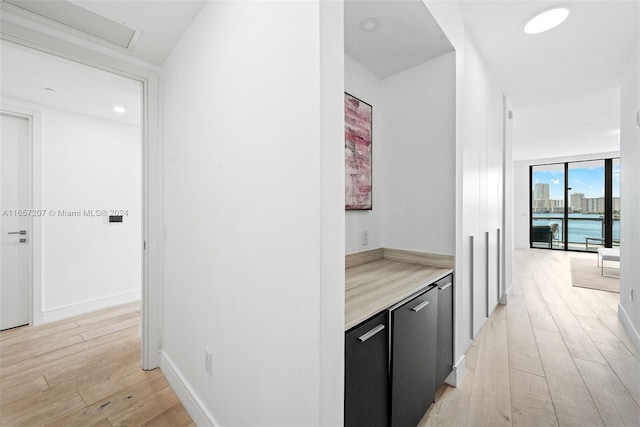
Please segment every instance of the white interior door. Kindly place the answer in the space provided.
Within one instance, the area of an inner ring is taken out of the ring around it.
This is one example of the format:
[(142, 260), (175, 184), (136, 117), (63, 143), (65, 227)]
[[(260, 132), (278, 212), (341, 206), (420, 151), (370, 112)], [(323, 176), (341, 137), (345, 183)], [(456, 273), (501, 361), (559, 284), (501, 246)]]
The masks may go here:
[(0, 272), (0, 330), (30, 324), (30, 290), (31, 220), (31, 199), (29, 179), (29, 162), (30, 124), (27, 118), (1, 112), (0, 185), (0, 229), (1, 233)]

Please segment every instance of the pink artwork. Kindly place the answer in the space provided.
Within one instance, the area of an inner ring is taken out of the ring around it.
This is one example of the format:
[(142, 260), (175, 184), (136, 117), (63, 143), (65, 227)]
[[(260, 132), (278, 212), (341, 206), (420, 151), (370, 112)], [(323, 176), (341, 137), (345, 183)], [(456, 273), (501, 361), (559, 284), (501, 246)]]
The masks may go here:
[(345, 95), (345, 209), (350, 210), (372, 210), (372, 106), (346, 93)]

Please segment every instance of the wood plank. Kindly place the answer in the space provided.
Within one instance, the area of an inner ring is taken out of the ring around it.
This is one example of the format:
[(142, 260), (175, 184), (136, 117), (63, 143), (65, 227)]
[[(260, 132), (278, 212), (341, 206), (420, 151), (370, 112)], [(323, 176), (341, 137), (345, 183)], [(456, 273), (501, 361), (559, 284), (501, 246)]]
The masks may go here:
[(608, 365), (604, 365), (589, 361), (575, 359), (576, 364), (606, 425), (615, 426), (637, 426), (640, 420), (640, 408), (631, 397), (627, 390), (615, 374)]
[(194, 425), (191, 421), (190, 417), (182, 405), (179, 404), (160, 414), (151, 420), (141, 425), (141, 427), (175, 427), (190, 426)]
[(169, 386), (156, 393), (155, 393), (140, 401), (136, 405), (109, 418), (110, 423), (114, 427), (125, 427), (142, 425), (166, 411), (167, 409), (179, 404), (178, 398)]
[(640, 358), (640, 353), (635, 347), (625, 328), (618, 317), (617, 306), (613, 309), (597, 296), (600, 292), (595, 290), (580, 288), (576, 288), (577, 295), (587, 303), (598, 316), (598, 317), (607, 327), (625, 346), (629, 351), (637, 357)]
[(549, 313), (549, 311), (544, 300), (540, 294), (536, 285), (532, 277), (526, 277), (521, 280), (521, 284), (525, 301), (526, 306), (529, 312)]
[(602, 353), (617, 376), (624, 385), (631, 396), (640, 407), (640, 361), (636, 357), (627, 355), (612, 351), (602, 350)]
[(0, 332), (0, 349), (4, 348), (4, 346), (36, 340), (43, 338), (49, 335), (77, 328), (77, 324), (73, 321), (67, 321), (65, 322), (57, 322), (51, 326), (45, 328), (39, 327), (26, 326), (15, 330), (18, 333), (10, 334), (6, 334), (5, 331)]
[(166, 388), (168, 384), (161, 373), (153, 375), (153, 379), (139, 383), (133, 386), (121, 390), (109, 396), (104, 397), (97, 402), (84, 408), (67, 415), (60, 417), (51, 418), (52, 421), (43, 424), (48, 427), (81, 427), (92, 424), (91, 422), (114, 416), (133, 407), (142, 400), (157, 393)]
[(17, 377), (7, 381), (3, 380), (0, 385), (0, 406), (5, 406), (10, 403), (37, 392), (48, 388), (49, 386), (44, 376), (40, 375), (31, 378)]
[(620, 295), (619, 293), (603, 291), (593, 289), (591, 290), (593, 295), (601, 300), (614, 311), (617, 312), (618, 308), (618, 304), (620, 301)]
[(484, 325), (477, 360), (469, 411), (469, 420), (482, 420), (483, 424), (495, 426), (504, 425), (511, 425), (510, 383), (508, 365), (507, 322), (492, 315)]
[(475, 371), (467, 366), (465, 376), (461, 384), (457, 387), (453, 387), (446, 385), (442, 394), (430, 408), (418, 425), (418, 427), (431, 427), (435, 426), (442, 427), (454, 427), (468, 425), (468, 418), (470, 403), (474, 380)]
[[(117, 359), (114, 363), (99, 367), (94, 364), (88, 365), (82, 370), (74, 371), (72, 375), (68, 374), (57, 379), (59, 382), (55, 384), (51, 384), (51, 389), (63, 394), (68, 391), (74, 391), (79, 392), (86, 404), (91, 404), (103, 397), (121, 389), (119, 388), (107, 387), (117, 382), (121, 379), (142, 370), (138, 365), (138, 356), (136, 353), (134, 360), (132, 357)], [(110, 392), (94, 398), (90, 399), (83, 395), (83, 391), (93, 388), (105, 389)]]
[(137, 313), (133, 313), (133, 317), (124, 319), (115, 323), (111, 323), (100, 327), (94, 328), (80, 334), (84, 340), (89, 340), (106, 335), (119, 331), (133, 327), (140, 327), (140, 319)]
[(606, 326), (599, 318), (595, 318), (575, 315), (576, 317), (586, 332), (600, 351), (605, 350), (613, 351), (628, 355), (633, 355), (627, 348)]
[(540, 358), (533, 330), (529, 324), (511, 320), (507, 322), (509, 367), (540, 376), (544, 376), (544, 372)]
[(40, 425), (42, 420), (53, 419), (73, 412), (81, 408), (85, 408), (85, 403), (77, 392), (73, 391), (61, 394), (50, 389), (47, 389), (14, 401), (0, 408), (0, 418), (3, 426), (27, 426)]
[(506, 315), (506, 319), (510, 321), (514, 321), (530, 325), (530, 320), (527, 308), (525, 302), (524, 298), (521, 293), (510, 298), (509, 299), (508, 303), (505, 307)]
[(26, 333), (30, 333), (36, 331), (44, 331), (49, 329), (53, 329), (64, 328), (66, 324), (71, 324), (69, 325), (75, 326), (75, 322), (73, 318), (65, 319), (37, 326), (30, 326), (28, 325), (10, 329), (6, 330), (0, 331), (0, 344), (5, 340), (13, 339), (15, 337), (21, 336)]
[(140, 302), (133, 302), (114, 307), (108, 308), (83, 315), (74, 318), (75, 322), (80, 326), (82, 326), (107, 320), (129, 313), (138, 312), (140, 309)]
[(84, 381), (97, 381), (103, 377), (99, 376), (103, 373), (116, 373), (125, 368), (129, 370), (141, 369), (139, 365), (140, 357), (139, 341), (137, 337), (129, 339), (130, 347), (110, 357), (98, 358), (85, 358), (86, 363), (74, 365), (66, 366), (62, 369), (55, 369), (45, 373), (47, 381), (51, 387), (70, 381), (74, 380), (80, 383)]
[(123, 370), (119, 370), (116, 375), (111, 375), (102, 379), (98, 382), (81, 384), (77, 386), (77, 390), (87, 405), (91, 405), (110, 395), (115, 394), (123, 390), (128, 389), (142, 382), (148, 382), (160, 377), (163, 377), (161, 371), (157, 369), (145, 371), (138, 367), (135, 368), (129, 364), (129, 369)]
[(548, 386), (553, 402), (559, 424), (565, 426), (599, 426), (604, 424), (589, 393), (560, 334), (544, 330), (534, 329), (534, 331)]
[(530, 321), (532, 328), (546, 330), (559, 333), (558, 329), (553, 318), (548, 311), (546, 312), (542, 312), (528, 311)]
[(122, 351), (128, 347), (131, 343), (126, 339), (135, 336), (139, 336), (139, 330), (136, 326), (91, 340), (85, 341), (59, 349), (41, 354), (30, 358), (17, 361), (9, 365), (3, 367), (0, 371), (0, 378), (4, 378), (12, 375), (23, 373), (32, 369), (37, 372), (44, 372), (47, 368), (49, 364), (58, 360), (66, 360), (67, 363), (57, 364), (63, 366), (72, 363), (69, 359), (80, 363), (88, 357), (98, 357), (103, 356), (105, 352), (110, 351), (117, 352)]
[(475, 371), (479, 345), (479, 341), (481, 333), (478, 337), (473, 341), (465, 354), (465, 363), (466, 369), (474, 369)]
[[(49, 423), (58, 423), (62, 425), (74, 425), (112, 427), (108, 415), (121, 425), (139, 425), (163, 414), (179, 414), (184, 421), (181, 425), (190, 425), (192, 421), (181, 406), (159, 370), (145, 372), (140, 369), (140, 343), (138, 321), (138, 304), (130, 304), (109, 310), (103, 310), (52, 324), (2, 332), (3, 351), (15, 358), (14, 354), (31, 355), (35, 347), (39, 350), (37, 355), (9, 363), (0, 370), (0, 425), (29, 427)], [(69, 337), (81, 335), (91, 338), (59, 349), (60, 343)], [(82, 393), (87, 400), (95, 400), (88, 409)], [(102, 409), (98, 406), (107, 403)], [(102, 390), (102, 396), (96, 390)]]
[(3, 369), (7, 366), (26, 359), (30, 359), (36, 356), (43, 354), (43, 352), (48, 352), (66, 348), (85, 341), (79, 334), (75, 334), (65, 337), (60, 338), (56, 334), (43, 339), (41, 345), (37, 343), (26, 346), (16, 344), (7, 347), (6, 354), (2, 354), (0, 358), (0, 365)]
[(534, 280), (539, 289), (554, 320), (572, 356), (578, 358), (595, 362), (605, 364), (606, 362), (595, 345), (572, 313), (568, 308), (552, 284), (543, 278), (535, 278)]
[(513, 415), (513, 426), (557, 426), (558, 422), (547, 384), (545, 378), (515, 369), (510, 369), (512, 411)]

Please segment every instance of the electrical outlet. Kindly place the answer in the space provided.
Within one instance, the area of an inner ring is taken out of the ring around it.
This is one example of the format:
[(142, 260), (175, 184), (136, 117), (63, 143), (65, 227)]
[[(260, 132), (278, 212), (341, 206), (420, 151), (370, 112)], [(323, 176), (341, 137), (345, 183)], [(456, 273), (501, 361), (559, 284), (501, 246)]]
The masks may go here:
[(210, 375), (212, 375), (212, 354), (210, 351), (206, 350), (205, 351), (205, 368), (206, 372)]
[(362, 245), (364, 246), (368, 245), (368, 232), (367, 230), (363, 230), (362, 233)]

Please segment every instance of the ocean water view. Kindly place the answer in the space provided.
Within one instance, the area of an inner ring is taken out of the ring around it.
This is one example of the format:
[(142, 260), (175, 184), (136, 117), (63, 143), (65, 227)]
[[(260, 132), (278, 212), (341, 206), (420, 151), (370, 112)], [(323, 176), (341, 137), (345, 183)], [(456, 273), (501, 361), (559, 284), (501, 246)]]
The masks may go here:
[[(569, 236), (568, 234), (569, 243), (579, 243), (584, 244), (587, 237), (600, 238), (604, 238), (604, 232), (603, 228), (604, 220), (604, 216), (599, 214), (570, 214), (568, 221)], [(559, 213), (533, 213), (533, 226), (539, 226), (548, 225), (554, 222), (559, 224), (558, 237), (562, 241), (563, 227), (563, 214)], [(613, 224), (613, 241), (619, 241), (620, 237), (620, 219), (615, 218)]]

